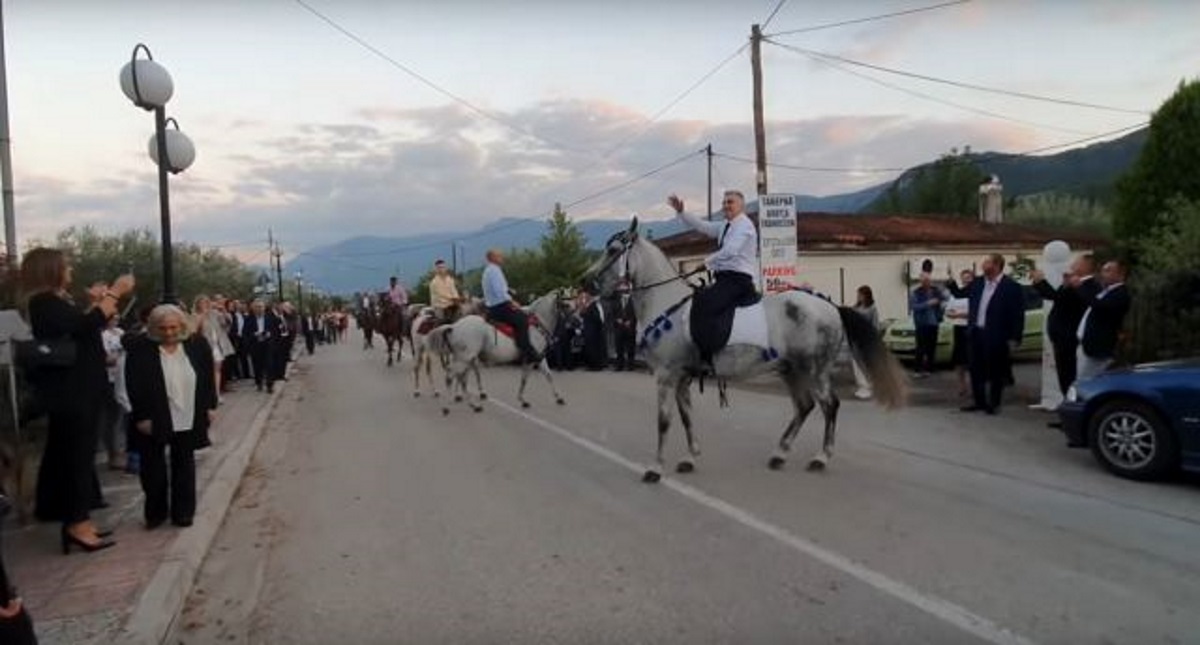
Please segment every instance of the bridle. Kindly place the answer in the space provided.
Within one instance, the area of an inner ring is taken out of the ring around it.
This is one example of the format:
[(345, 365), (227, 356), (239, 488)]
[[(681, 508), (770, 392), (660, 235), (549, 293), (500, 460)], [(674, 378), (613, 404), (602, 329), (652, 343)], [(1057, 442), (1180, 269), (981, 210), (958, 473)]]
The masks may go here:
[[(625, 266), (622, 275), (629, 276), (629, 253), (637, 234), (631, 231), (623, 231), (614, 235), (610, 242), (619, 240), (622, 246), (620, 251), (616, 253), (609, 253), (609, 259), (595, 272), (594, 276), (600, 276), (610, 271), (617, 261), (624, 260)], [(708, 271), (704, 265), (686, 273), (677, 274), (669, 278), (645, 285), (631, 286), (629, 292), (637, 292), (646, 291), (679, 281), (684, 282), (695, 289), (695, 285), (686, 281), (696, 275)], [(599, 287), (596, 283), (596, 278), (591, 278), (592, 286)]]

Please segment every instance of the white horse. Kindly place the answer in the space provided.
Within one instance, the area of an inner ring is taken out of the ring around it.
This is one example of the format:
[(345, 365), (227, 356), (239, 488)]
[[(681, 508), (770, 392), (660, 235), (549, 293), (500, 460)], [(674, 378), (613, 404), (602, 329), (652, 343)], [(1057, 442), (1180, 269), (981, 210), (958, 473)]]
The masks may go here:
[[(479, 378), (478, 365), (480, 361), (490, 364), (516, 363), (521, 356), (514, 339), (500, 332), (479, 315), (468, 315), (453, 323), (436, 328), (427, 337), (432, 350), (447, 357), (447, 390), (456, 382), (461, 385), (468, 404), (476, 413), (482, 411), (481, 401), (487, 398)], [(542, 373), (550, 387), (558, 405), (565, 405), (565, 400), (556, 388), (549, 366), (544, 355), (552, 340), (552, 331), (557, 326), (559, 315), (557, 291), (534, 300), (525, 310), (530, 316), (529, 334), (532, 347), (540, 356), (535, 368)], [(534, 365), (522, 362), (518, 400), (523, 408), (531, 407), (524, 395), (529, 374)], [(467, 372), (473, 368), (476, 374), (480, 404), (473, 403), (466, 387)], [(443, 407), (443, 414), (449, 414), (449, 407)]]
[[(765, 296), (762, 302), (767, 347), (732, 343), (714, 356), (715, 377), (720, 380), (738, 380), (769, 373), (777, 374), (786, 386), (795, 412), (768, 464), (773, 469), (783, 468), (799, 429), (816, 404), (820, 405), (825, 421), (824, 445), (809, 463), (810, 470), (824, 469), (833, 454), (839, 400), (832, 387), (831, 374), (840, 351), (848, 343), (855, 359), (870, 376), (876, 400), (890, 408), (903, 404), (908, 394), (903, 369), (882, 343), (878, 330), (852, 308), (836, 306), (822, 298), (799, 290)], [(692, 285), (676, 272), (668, 258), (654, 245), (638, 235), (636, 217), (628, 230), (615, 234), (606, 244), (605, 253), (586, 273), (585, 282), (600, 293), (611, 294), (623, 277), (630, 283), (636, 316), (643, 328), (641, 347), (657, 381), (658, 419), (658, 440), (655, 466), (647, 470), (642, 480), (651, 483), (661, 480), (664, 463), (664, 446), (672, 415), (669, 399), (673, 394), (686, 435), (689, 455), (677, 464), (677, 473), (693, 472), (700, 450), (692, 429), (690, 384), (704, 369), (688, 330)]]
[[(430, 323), (436, 321), (436, 315), (433, 307), (423, 307), (412, 323), (411, 342), (414, 349), (414, 397), (421, 397), (420, 375), (423, 368), (426, 375), (426, 381), (434, 398), (439, 398), (441, 394), (432, 373), (433, 360), (436, 359), (451, 391), (453, 384), (449, 383), (449, 356), (441, 351), (442, 345), (434, 342), (435, 335), (440, 327), (448, 327), (448, 325), (439, 325), (430, 327)], [(480, 372), (476, 361), (470, 366), (475, 376), (478, 390), (484, 399)], [(462, 401), (467, 387), (466, 378), (457, 383), (462, 391), (454, 397), (457, 403)]]

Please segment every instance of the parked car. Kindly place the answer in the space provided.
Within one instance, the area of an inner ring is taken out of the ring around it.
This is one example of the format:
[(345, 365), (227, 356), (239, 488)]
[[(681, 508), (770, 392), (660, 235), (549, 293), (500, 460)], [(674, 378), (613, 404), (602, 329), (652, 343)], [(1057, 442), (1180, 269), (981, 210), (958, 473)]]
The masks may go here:
[[(1028, 358), (1041, 358), (1043, 350), (1043, 333), (1045, 318), (1042, 298), (1032, 287), (1022, 286), (1026, 305), (1024, 335), (1023, 340), (1014, 357), (1019, 359)], [(909, 361), (914, 359), (916, 342), (915, 329), (911, 317), (894, 321), (883, 332), (883, 342), (901, 361)], [(944, 320), (939, 327), (938, 339), (935, 354), (935, 363), (944, 365), (951, 362), (953, 347), (953, 324), (948, 320)]]
[(1200, 473), (1200, 357), (1177, 361), (1147, 364), (1108, 372), (1094, 378), (1078, 382), (1069, 389), (1059, 412), (1069, 445), (1073, 447), (1090, 447), (1097, 460), (1110, 471), (1119, 476), (1139, 480), (1149, 480), (1163, 477), (1180, 468)]

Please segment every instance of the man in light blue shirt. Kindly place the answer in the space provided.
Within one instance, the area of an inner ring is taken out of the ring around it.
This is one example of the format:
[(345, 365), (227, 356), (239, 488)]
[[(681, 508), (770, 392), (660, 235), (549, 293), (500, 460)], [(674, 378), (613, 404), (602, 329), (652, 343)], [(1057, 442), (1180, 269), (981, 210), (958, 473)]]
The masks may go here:
[(487, 263), (482, 276), (482, 288), (489, 319), (493, 322), (505, 323), (513, 326), (515, 342), (522, 355), (524, 362), (537, 363), (540, 359), (529, 341), (528, 318), (525, 313), (512, 299), (511, 292), (502, 269), (504, 258), (499, 250), (493, 249), (486, 252)]
[(695, 230), (718, 241), (718, 250), (705, 259), (705, 265), (715, 275), (712, 285), (696, 293), (693, 299), (689, 318), (692, 337), (700, 352), (701, 361), (710, 365), (714, 353), (724, 347), (730, 336), (732, 318), (729, 314), (738, 306), (750, 305), (758, 299), (755, 281), (758, 270), (758, 233), (754, 224), (744, 212), (744, 196), (740, 191), (725, 191), (722, 203), (725, 222), (710, 222), (685, 211), (683, 201), (673, 194), (668, 199), (668, 203), (682, 221)]

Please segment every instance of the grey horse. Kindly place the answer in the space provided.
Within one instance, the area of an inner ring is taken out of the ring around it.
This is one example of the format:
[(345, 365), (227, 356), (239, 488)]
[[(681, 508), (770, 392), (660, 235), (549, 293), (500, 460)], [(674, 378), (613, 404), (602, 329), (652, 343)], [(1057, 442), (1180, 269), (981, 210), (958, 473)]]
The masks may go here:
[[(775, 373), (784, 383), (795, 411), (768, 463), (773, 470), (783, 468), (801, 426), (817, 404), (826, 420), (822, 448), (808, 463), (811, 470), (825, 469), (833, 453), (839, 402), (830, 378), (840, 352), (848, 345), (853, 357), (871, 378), (876, 401), (889, 408), (903, 405), (907, 397), (907, 384), (902, 367), (883, 344), (878, 330), (864, 317), (848, 307), (837, 306), (816, 295), (798, 290), (764, 296), (762, 303), (766, 320), (768, 348), (733, 343), (713, 356), (714, 376), (720, 380), (737, 380)], [(629, 281), (638, 322), (643, 326), (641, 348), (657, 382), (658, 439), (655, 465), (646, 471), (642, 480), (651, 483), (661, 480), (664, 464), (664, 446), (672, 418), (670, 399), (674, 397), (686, 435), (688, 455), (677, 464), (676, 472), (693, 472), (700, 449), (692, 428), (690, 386), (704, 368), (688, 331), (691, 285), (677, 272), (668, 258), (654, 245), (638, 235), (636, 216), (628, 230), (613, 235), (605, 246), (604, 253), (585, 273), (585, 284), (599, 293), (611, 294), (623, 278)]]
[[(481, 401), (487, 398), (478, 379), (478, 366), (480, 362), (491, 364), (516, 363), (521, 356), (513, 339), (502, 333), (480, 316), (468, 315), (451, 324), (437, 327), (428, 334), (427, 343), (430, 350), (445, 357), (447, 361), (446, 385), (449, 391), (456, 381), (463, 389), (468, 405), (476, 412), (482, 411)], [(535, 368), (542, 373), (550, 387), (557, 405), (565, 405), (565, 400), (556, 388), (552, 375), (544, 355), (550, 344), (553, 329), (557, 326), (559, 313), (557, 292), (552, 292), (534, 301), (525, 309), (530, 315), (530, 341), (535, 351), (542, 356), (536, 364), (523, 363), (518, 398), (523, 409), (531, 406), (524, 396), (530, 371)], [(466, 387), (467, 372), (472, 370), (476, 372), (480, 403), (472, 402)], [(443, 414), (449, 414), (449, 406), (443, 408)]]

